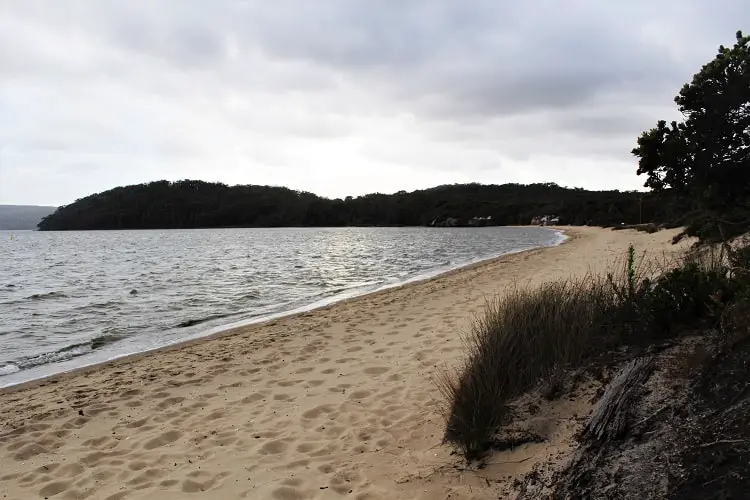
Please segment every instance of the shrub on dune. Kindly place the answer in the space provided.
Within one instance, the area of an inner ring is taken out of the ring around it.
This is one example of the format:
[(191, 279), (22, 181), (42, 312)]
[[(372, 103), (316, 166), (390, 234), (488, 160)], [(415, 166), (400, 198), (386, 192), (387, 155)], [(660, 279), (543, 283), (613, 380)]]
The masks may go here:
[(482, 313), (475, 317), (464, 339), (466, 353), (457, 371), (439, 373), (437, 384), (444, 398), (446, 426), (444, 440), (455, 445), (467, 460), (477, 459), (492, 447), (499, 428), (509, 419), (507, 408), (512, 399), (560, 374), (561, 370), (581, 365), (589, 357), (622, 345), (652, 343), (700, 321), (719, 325), (725, 305), (738, 296), (740, 288), (749, 289), (745, 271), (750, 258), (744, 258), (743, 250), (733, 250), (734, 262), (730, 268), (723, 252), (694, 252), (670, 266), (639, 258), (631, 246), (624, 260), (603, 276), (587, 275), (581, 278), (554, 281), (527, 288), (518, 286), (488, 302)]
[(491, 438), (505, 418), (508, 402), (552, 374), (561, 366), (577, 362), (601, 324), (607, 290), (593, 276), (581, 279), (546, 283), (534, 289), (517, 288), (487, 303), (483, 313), (475, 318), (465, 339), (466, 356), (457, 374), (445, 372), (438, 379), (440, 389), (450, 403), (446, 409), (447, 422), (445, 440), (457, 445), (468, 459), (479, 458), (491, 445)]

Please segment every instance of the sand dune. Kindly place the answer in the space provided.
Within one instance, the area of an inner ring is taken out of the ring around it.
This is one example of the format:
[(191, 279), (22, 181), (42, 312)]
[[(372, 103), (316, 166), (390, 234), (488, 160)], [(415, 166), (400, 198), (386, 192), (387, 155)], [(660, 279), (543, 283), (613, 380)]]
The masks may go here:
[(478, 471), (465, 470), (449, 448), (441, 445), (442, 427), (439, 397), (432, 379), (435, 371), (456, 361), (461, 353), (460, 332), (485, 299), (515, 281), (534, 282), (602, 268), (634, 243), (639, 250), (673, 251), (671, 230), (653, 234), (585, 228), (568, 229), (572, 239), (559, 247), (522, 253), (465, 268), (434, 279), (350, 300), (311, 312), (229, 332), (218, 337), (111, 363), (0, 393), (0, 494), (9, 499), (47, 498), (78, 499), (269, 498), (273, 499), (382, 498), (496, 498), (512, 490), (512, 481), (540, 462), (556, 463), (566, 458), (571, 438), (585, 416), (594, 384), (581, 386), (579, 401), (559, 401), (538, 409), (528, 421), (547, 441), (496, 454), (488, 468)]

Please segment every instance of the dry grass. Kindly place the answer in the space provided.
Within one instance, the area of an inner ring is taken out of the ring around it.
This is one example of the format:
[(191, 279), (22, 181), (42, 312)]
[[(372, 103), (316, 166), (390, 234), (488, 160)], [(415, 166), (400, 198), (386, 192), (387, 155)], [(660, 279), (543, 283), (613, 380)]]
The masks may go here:
[(588, 355), (604, 352), (616, 346), (633, 343), (648, 343), (676, 331), (678, 326), (706, 318), (718, 321), (721, 317), (720, 310), (737, 292), (724, 252), (719, 248), (695, 252), (676, 262), (648, 260), (643, 256), (638, 257), (632, 246), (625, 258), (613, 266), (614, 271), (602, 276), (589, 275), (578, 279), (548, 282), (532, 288), (516, 287), (487, 303), (483, 313), (474, 318), (469, 331), (464, 337), (466, 353), (462, 363), (455, 372), (445, 371), (438, 376), (437, 383), (445, 402), (446, 429), (444, 440), (455, 445), (467, 460), (480, 458), (491, 447), (499, 429), (509, 418), (507, 408), (511, 400), (540, 384), (550, 385), (561, 371), (581, 364)]
[(457, 375), (445, 371), (438, 379), (438, 385), (449, 404), (446, 413), (447, 422), (445, 440), (456, 444), (467, 459), (479, 458), (492, 444), (491, 439), (506, 417), (506, 406), (509, 401), (558, 371), (563, 366), (577, 363), (603, 322), (603, 306), (609, 299), (606, 288), (601, 281), (590, 276), (581, 279), (547, 283), (532, 289), (515, 288), (510, 292), (487, 303), (484, 313), (474, 319), (469, 332), (465, 337), (466, 357)]

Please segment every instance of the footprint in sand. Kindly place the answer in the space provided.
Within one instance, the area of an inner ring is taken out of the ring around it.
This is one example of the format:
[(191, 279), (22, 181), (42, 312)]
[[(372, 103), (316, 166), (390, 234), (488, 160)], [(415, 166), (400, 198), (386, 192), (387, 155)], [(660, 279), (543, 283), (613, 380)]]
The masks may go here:
[(319, 457), (330, 456), (335, 453), (339, 450), (339, 446), (335, 444), (329, 444), (323, 448), (309, 453), (308, 456), (315, 458)]
[(138, 486), (146, 487), (151, 486), (153, 480), (157, 480), (163, 477), (167, 473), (163, 471), (158, 469), (149, 469), (132, 479), (127, 482), (129, 485), (136, 486), (136, 490), (141, 488)]
[(282, 381), (277, 384), (281, 387), (290, 387), (294, 385), (296, 385), (304, 381), (302, 380), (289, 380), (285, 381)]
[(296, 488), (288, 486), (282, 486), (272, 491), (272, 498), (279, 500), (301, 500), (307, 497)]
[(143, 469), (148, 465), (146, 462), (142, 461), (134, 461), (136, 462), (131, 462), (128, 466), (129, 469), (135, 471), (139, 471)]
[(263, 400), (266, 396), (264, 394), (256, 393), (242, 399), (240, 402), (244, 404), (253, 403)]
[(371, 391), (365, 390), (359, 390), (353, 392), (349, 395), (349, 399), (352, 400), (360, 400), (369, 397), (372, 393)]
[(149, 450), (153, 449), (170, 444), (175, 442), (182, 437), (182, 433), (176, 430), (172, 430), (164, 433), (161, 435), (148, 441), (143, 445), (144, 449)]
[(127, 423), (126, 425), (125, 423), (125, 427), (130, 428), (137, 428), (141, 427), (147, 423), (149, 421), (150, 417), (145, 417), (145, 418)]
[(122, 491), (108, 496), (103, 500), (121, 500), (125, 498), (130, 493), (127, 491)]
[(67, 481), (57, 481), (48, 484), (43, 487), (39, 490), (39, 495), (44, 498), (51, 497), (59, 494), (66, 490), (70, 487), (71, 483)]
[(22, 462), (26, 461), (35, 456), (50, 453), (47, 449), (35, 443), (31, 443), (21, 447), (12, 457), (16, 460)]
[(143, 392), (139, 389), (130, 389), (132, 390), (127, 390), (120, 393), (120, 397), (123, 399), (129, 399), (133, 397), (139, 396)]
[(301, 460), (297, 460), (287, 463), (284, 468), (291, 469), (307, 467), (308, 467), (310, 463), (310, 460), (306, 459), (299, 459)]
[[(194, 479), (186, 479), (182, 483), (182, 491), (186, 493), (193, 493), (205, 491), (212, 489), (217, 486), (220, 481), (232, 474), (227, 472), (223, 472), (212, 477), (208, 474), (198, 470), (199, 474), (191, 473), (191, 474)], [(193, 480), (195, 479), (206, 476), (210, 477), (204, 481)]]
[(204, 417), (204, 421), (209, 421), (219, 419), (225, 417), (227, 411), (223, 410), (216, 410)]
[(307, 454), (315, 450), (319, 447), (319, 443), (302, 443), (296, 447), (296, 451), (300, 453)]
[(368, 374), (369, 375), (380, 375), (389, 371), (391, 369), (387, 367), (370, 367), (365, 369), (364, 368), (364, 373)]
[(287, 486), (297, 487), (301, 486), (303, 483), (302, 479), (296, 478), (289, 478), (284, 480), (283, 480), (281, 484)]
[(323, 464), (318, 467), (318, 471), (324, 474), (329, 474), (333, 472), (335, 470), (332, 464), (326, 463), (327, 464)]
[(183, 397), (172, 397), (164, 399), (161, 403), (159, 403), (156, 408), (159, 410), (163, 410), (169, 407), (179, 403), (185, 400), (185, 398)]
[(329, 414), (335, 411), (333, 405), (322, 405), (306, 411), (301, 415), (303, 419), (311, 420), (317, 418), (323, 414)]
[(281, 440), (276, 440), (264, 444), (259, 451), (261, 454), (268, 455), (275, 455), (284, 453), (288, 449), (288, 445), (285, 441)]

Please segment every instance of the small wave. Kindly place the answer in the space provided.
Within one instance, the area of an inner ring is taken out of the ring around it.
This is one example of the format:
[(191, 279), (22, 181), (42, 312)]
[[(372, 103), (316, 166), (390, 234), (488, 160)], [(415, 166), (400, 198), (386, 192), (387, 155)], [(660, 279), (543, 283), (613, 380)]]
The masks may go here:
[(61, 298), (67, 298), (67, 295), (62, 292), (54, 291), (56, 292), (51, 292), (40, 294), (34, 294), (26, 298), (26, 300), (43, 300)]
[(377, 285), (383, 283), (380, 281), (368, 281), (366, 282), (356, 283), (354, 284), (333, 288), (329, 290), (326, 290), (325, 294), (330, 295), (334, 295), (345, 291)]
[(72, 309), (75, 311), (81, 312), (94, 311), (110, 310), (119, 308), (123, 302), (119, 300), (109, 300), (109, 301), (97, 303), (91, 303), (78, 306)]
[(14, 365), (20, 370), (24, 370), (38, 366), (64, 361), (86, 354), (92, 351), (91, 344), (88, 342), (68, 346), (56, 351), (48, 352), (15, 360), (9, 365)]
[(98, 336), (91, 340), (90, 344), (92, 351), (114, 343), (127, 337), (127, 335), (119, 333), (108, 333)]
[(3, 376), (12, 374), (17, 372), (21, 369), (16, 365), (12, 363), (6, 363), (8, 364), (0, 365), (0, 376)]
[[(322, 280), (308, 280), (300, 283), (306, 286), (323, 289), (328, 288), (329, 284)], [(290, 281), (282, 281), (279, 285), (288, 286), (295, 286), (295, 283)]]
[(14, 284), (7, 284), (6, 283), (5, 288), (15, 288), (18, 286)]
[(94, 338), (89, 341), (73, 344), (54, 351), (17, 359), (4, 365), (0, 365), (0, 376), (7, 375), (20, 371), (43, 365), (65, 361), (90, 353), (93, 351), (112, 344), (127, 337), (127, 335), (116, 333), (107, 333)]
[(569, 236), (563, 231), (559, 230), (552, 230), (556, 233), (556, 238), (552, 245), (552, 246), (556, 246), (561, 244), (568, 240)]
[(214, 315), (202, 318), (196, 319), (191, 319), (183, 321), (176, 325), (176, 328), (185, 328), (189, 327), (217, 319), (221, 319), (237, 315), (235, 314), (221, 314), (219, 315)]

